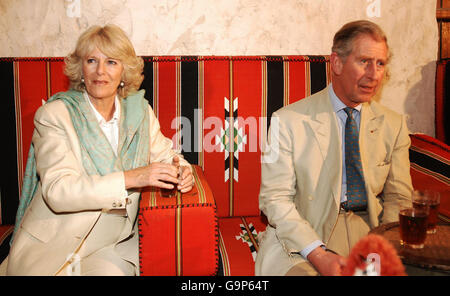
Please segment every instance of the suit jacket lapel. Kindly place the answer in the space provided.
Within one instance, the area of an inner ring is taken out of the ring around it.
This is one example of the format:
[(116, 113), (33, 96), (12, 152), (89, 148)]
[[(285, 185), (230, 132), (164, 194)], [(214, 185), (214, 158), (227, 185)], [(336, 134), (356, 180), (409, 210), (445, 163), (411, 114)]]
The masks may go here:
[(363, 103), (361, 114), (360, 135), (359, 143), (360, 147), (360, 152), (364, 175), (368, 174), (367, 173), (368, 158), (372, 155), (376, 155), (376, 151), (372, 151), (374, 146), (369, 143), (376, 143), (380, 136), (381, 127), (384, 121), (384, 114), (378, 114), (374, 111), (369, 103)]
[(330, 136), (331, 130), (329, 129), (330, 119), (325, 113), (316, 114), (315, 118), (311, 118), (310, 125), (321, 152), (324, 161), (326, 159), (330, 142)]
[(329, 116), (333, 114), (332, 107), (328, 97), (328, 87), (318, 94), (314, 101), (310, 106), (311, 106), (309, 113), (311, 115), (309, 123), (313, 131), (316, 140), (318, 144), (324, 160), (326, 159), (329, 152), (330, 144), (332, 140), (332, 132), (330, 128), (331, 122), (333, 120), (333, 116)]
[(321, 91), (315, 99), (315, 101), (311, 106), (310, 115), (311, 113), (311, 119), (309, 123), (322, 154), (323, 168), (328, 176), (330, 185), (333, 193), (334, 199), (338, 209), (340, 202), (340, 195), (342, 179), (342, 162), (341, 143), (337, 124), (337, 119), (330, 101), (328, 93), (328, 87)]

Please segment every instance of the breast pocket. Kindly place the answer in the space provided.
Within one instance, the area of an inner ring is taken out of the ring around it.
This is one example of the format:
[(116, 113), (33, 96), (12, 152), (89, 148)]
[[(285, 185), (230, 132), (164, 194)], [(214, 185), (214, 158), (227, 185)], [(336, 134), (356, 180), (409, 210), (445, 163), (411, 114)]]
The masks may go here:
[(371, 185), (373, 191), (375, 195), (377, 195), (382, 192), (385, 182), (388, 176), (391, 164), (390, 162), (382, 161), (384, 162), (379, 162), (379, 163), (372, 167), (372, 173), (373, 181)]

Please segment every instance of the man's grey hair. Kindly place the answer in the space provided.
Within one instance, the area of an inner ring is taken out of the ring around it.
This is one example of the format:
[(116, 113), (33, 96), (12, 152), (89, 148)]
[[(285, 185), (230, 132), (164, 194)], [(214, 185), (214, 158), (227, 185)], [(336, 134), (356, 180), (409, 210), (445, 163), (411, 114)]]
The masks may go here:
[(390, 57), (389, 48), (386, 35), (380, 27), (376, 24), (370, 21), (364, 20), (358, 20), (346, 24), (334, 35), (333, 41), (332, 52), (336, 52), (338, 56), (345, 60), (348, 55), (352, 52), (353, 48), (354, 40), (358, 37), (362, 35), (369, 35), (375, 40), (380, 42), (384, 41), (386, 45), (388, 52), (388, 60)]

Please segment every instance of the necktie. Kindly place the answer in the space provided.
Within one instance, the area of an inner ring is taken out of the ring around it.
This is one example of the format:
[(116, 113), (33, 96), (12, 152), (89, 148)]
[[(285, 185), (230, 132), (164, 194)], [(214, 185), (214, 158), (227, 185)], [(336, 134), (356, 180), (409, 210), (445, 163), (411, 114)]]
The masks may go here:
[(348, 107), (343, 110), (347, 113), (347, 118), (345, 128), (345, 159), (347, 182), (347, 203), (345, 206), (347, 210), (365, 210), (367, 206), (367, 199), (363, 174), (360, 156), (359, 143), (359, 132), (352, 114), (355, 109)]

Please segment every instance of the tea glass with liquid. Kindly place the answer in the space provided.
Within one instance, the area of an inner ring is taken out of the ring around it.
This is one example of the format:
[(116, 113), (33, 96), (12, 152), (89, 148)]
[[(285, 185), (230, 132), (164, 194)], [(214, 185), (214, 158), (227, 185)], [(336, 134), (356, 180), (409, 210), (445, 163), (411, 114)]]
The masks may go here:
[(412, 197), (413, 207), (419, 209), (427, 206), (429, 210), (429, 214), (427, 222), (427, 233), (432, 234), (436, 233), (438, 220), (438, 212), (440, 204), (440, 196), (439, 192), (434, 191), (430, 190), (414, 190)]
[(420, 208), (416, 208), (409, 204), (408, 206), (400, 208), (399, 216), (400, 242), (401, 245), (415, 249), (423, 249), (426, 238), (427, 232), (427, 222), (429, 214), (429, 207), (426, 205), (421, 206)]

